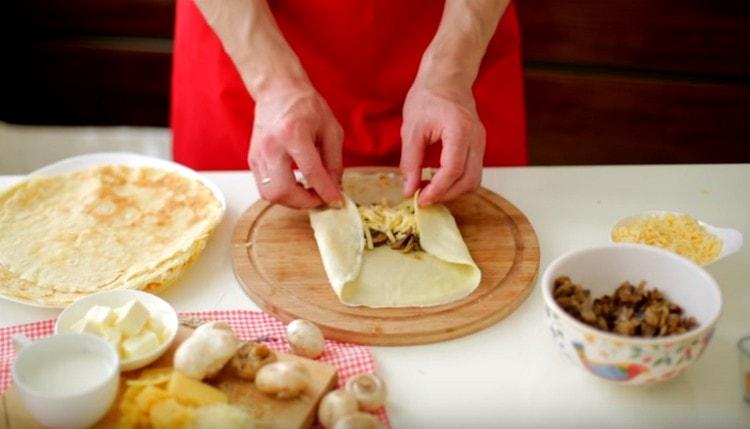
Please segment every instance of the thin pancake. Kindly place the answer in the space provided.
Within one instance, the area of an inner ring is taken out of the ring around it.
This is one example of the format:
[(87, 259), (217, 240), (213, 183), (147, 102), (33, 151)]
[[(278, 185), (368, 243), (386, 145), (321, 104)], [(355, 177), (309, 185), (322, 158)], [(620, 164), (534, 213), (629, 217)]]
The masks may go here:
[(221, 218), (221, 206), (209, 189), (199, 182), (175, 173), (157, 169), (107, 165), (58, 176), (31, 178), (0, 194), (0, 293), (22, 301), (48, 305), (65, 305), (78, 297), (102, 290), (121, 288), (158, 289), (173, 281), (182, 270), (203, 248), (208, 237)]

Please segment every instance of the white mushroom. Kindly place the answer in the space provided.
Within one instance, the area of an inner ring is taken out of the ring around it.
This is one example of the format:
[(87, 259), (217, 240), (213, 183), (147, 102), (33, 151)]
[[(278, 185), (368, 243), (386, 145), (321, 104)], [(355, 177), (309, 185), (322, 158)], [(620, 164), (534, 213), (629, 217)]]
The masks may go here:
[(320, 423), (324, 428), (328, 429), (332, 428), (338, 419), (346, 415), (356, 412), (358, 409), (357, 401), (350, 393), (342, 389), (338, 389), (326, 394), (321, 401), (318, 410), (318, 419)]
[(373, 374), (363, 374), (350, 378), (346, 383), (345, 388), (357, 401), (361, 410), (368, 411), (373, 411), (384, 405), (386, 400), (386, 388), (385, 384), (380, 378)]
[(311, 377), (309, 371), (302, 363), (294, 361), (278, 361), (262, 366), (258, 371), (255, 377), (255, 384), (258, 390), (264, 393), (275, 396), (279, 399), (292, 399), (301, 395), (307, 388), (310, 383)]
[(213, 376), (219, 372), (222, 368), (233, 356), (240, 346), (240, 342), (230, 327), (222, 322), (209, 322), (198, 327), (177, 349), (174, 356), (174, 366), (176, 370), (192, 378), (199, 380)]
[(293, 353), (302, 356), (314, 359), (321, 355), (325, 346), (324, 338), (319, 328), (314, 324), (306, 320), (299, 319), (291, 322), (287, 327), (287, 339)]
[(349, 414), (338, 419), (332, 429), (382, 429), (383, 426), (379, 419), (371, 414), (357, 411), (357, 412)]

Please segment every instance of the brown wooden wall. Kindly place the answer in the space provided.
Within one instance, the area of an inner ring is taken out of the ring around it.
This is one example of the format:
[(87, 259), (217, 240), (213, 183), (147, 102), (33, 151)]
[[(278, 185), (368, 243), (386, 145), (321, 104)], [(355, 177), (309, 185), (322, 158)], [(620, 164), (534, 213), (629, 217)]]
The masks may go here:
[(524, 40), (530, 161), (535, 164), (731, 162), (750, 162), (750, 2), (724, 0), (652, 0), (518, 0)]
[[(750, 2), (723, 0), (604, 0), (518, 0), (524, 43), (530, 160), (532, 164), (577, 164), (709, 162), (750, 162)], [(167, 125), (170, 61), (174, 0), (75, 0), (59, 1), (25, 0), (3, 15), (7, 59), (1, 68), (0, 121), (29, 124)]]

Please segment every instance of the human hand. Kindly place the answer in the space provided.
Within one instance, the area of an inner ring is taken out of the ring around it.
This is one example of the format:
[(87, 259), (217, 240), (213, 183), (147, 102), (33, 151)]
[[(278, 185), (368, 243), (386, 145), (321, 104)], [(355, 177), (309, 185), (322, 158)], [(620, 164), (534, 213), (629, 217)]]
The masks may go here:
[[(249, 161), (261, 196), (268, 201), (299, 209), (312, 208), (324, 203), (339, 208), (342, 204), (342, 197), (339, 189), (342, 171), (342, 149), (343, 131), (325, 100), (311, 86), (298, 88), (275, 89), (256, 98), (255, 115), (249, 154)], [(312, 189), (306, 189), (296, 182), (292, 168), (294, 162)]]
[(442, 149), (440, 157), (440, 167), (428, 185), (419, 193), (419, 206), (449, 201), (478, 188), (481, 182), (482, 166), (486, 139), (485, 130), (477, 114), (475, 103), (470, 87), (460, 89), (454, 85), (431, 86), (417, 80), (408, 93), (403, 108), (403, 124), (401, 130), (402, 146), (400, 168), (405, 179), (404, 194), (408, 197), (413, 195), (420, 185), (422, 164), (427, 146), (438, 141), (442, 141)]

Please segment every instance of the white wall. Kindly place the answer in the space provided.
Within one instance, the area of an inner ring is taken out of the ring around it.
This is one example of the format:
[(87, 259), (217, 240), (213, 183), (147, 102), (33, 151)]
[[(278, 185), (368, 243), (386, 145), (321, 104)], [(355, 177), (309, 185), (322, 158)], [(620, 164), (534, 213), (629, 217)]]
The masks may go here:
[(12, 125), (0, 122), (0, 174), (25, 174), (45, 165), (68, 157), (92, 152), (121, 151), (134, 152), (171, 160), (171, 131), (167, 128), (127, 127), (72, 127), (26, 126)]

